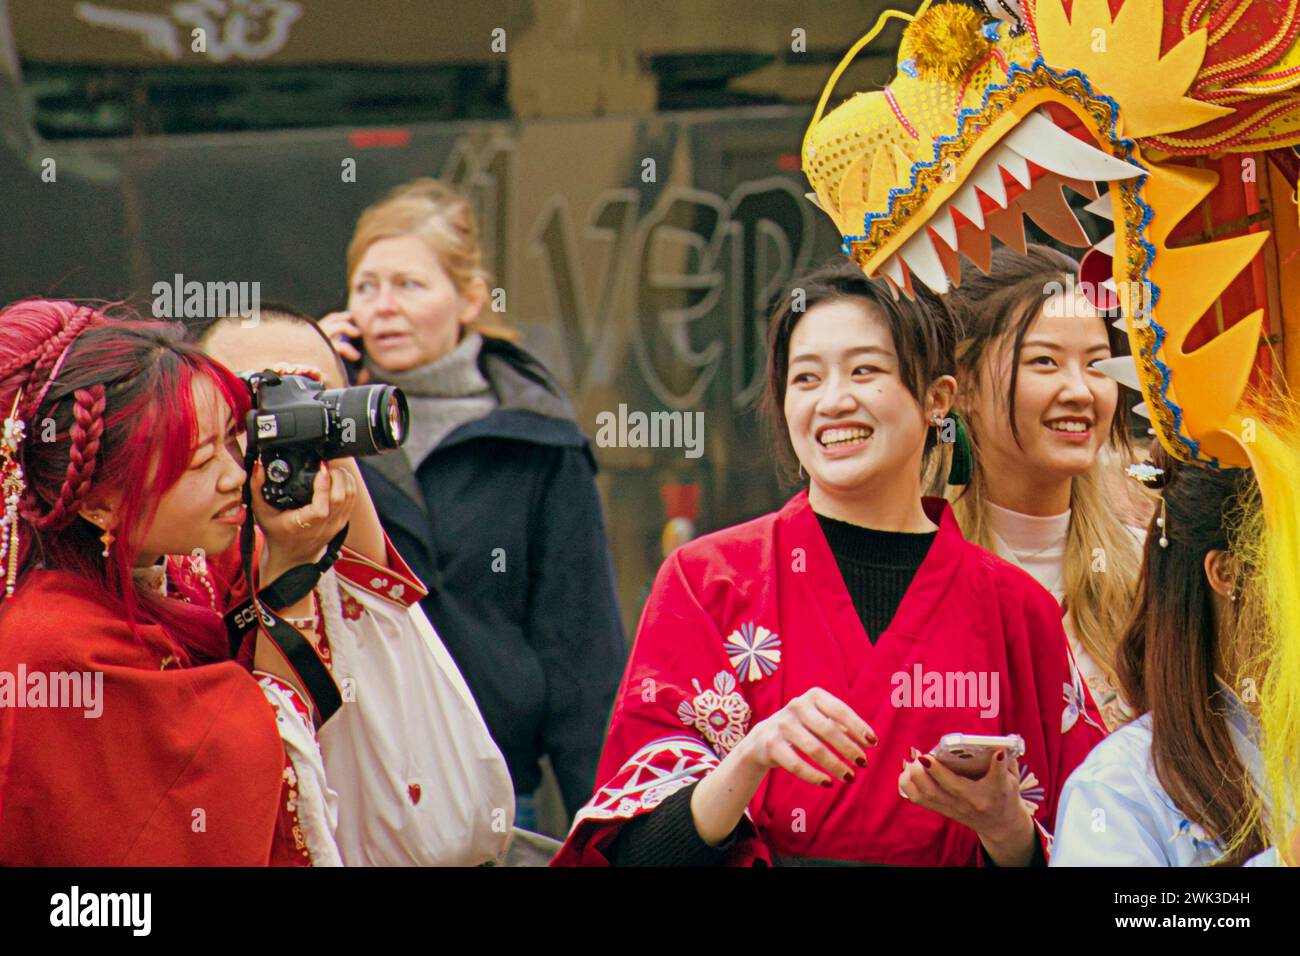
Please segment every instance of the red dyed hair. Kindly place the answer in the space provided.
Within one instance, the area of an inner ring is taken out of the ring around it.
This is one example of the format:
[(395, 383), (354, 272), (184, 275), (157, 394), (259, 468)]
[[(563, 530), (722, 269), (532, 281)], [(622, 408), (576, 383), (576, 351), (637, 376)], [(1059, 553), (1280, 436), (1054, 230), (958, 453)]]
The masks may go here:
[[(7, 414), (21, 388), (21, 414), (28, 427), (21, 458), (28, 489), (21, 507), (18, 589), (33, 568), (60, 569), (84, 578), (89, 591), (110, 606), (120, 607), (138, 636), (140, 623), (158, 625), (185, 660), (198, 663), (229, 657), (222, 619), (208, 609), (165, 598), (137, 585), (132, 573), (143, 536), (154, 519), (160, 498), (187, 471), (200, 434), (191, 386), (201, 377), (206, 378), (228, 405), (240, 430), (251, 402), (246, 387), (237, 377), (184, 340), (184, 329), (176, 323), (111, 318), (104, 312), (68, 301), (28, 299), (0, 311), (0, 415)], [(77, 514), (92, 489), (110, 489), (122, 493), (116, 541), (109, 559), (103, 558), (98, 528)], [(46, 440), (52, 422), (54, 441)]]

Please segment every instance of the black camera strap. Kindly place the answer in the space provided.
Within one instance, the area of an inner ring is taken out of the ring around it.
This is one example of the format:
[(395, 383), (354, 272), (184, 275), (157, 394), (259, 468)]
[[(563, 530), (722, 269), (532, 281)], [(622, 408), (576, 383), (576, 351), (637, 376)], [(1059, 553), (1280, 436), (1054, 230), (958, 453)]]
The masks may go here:
[[(306, 597), (314, 588), (323, 574), (330, 569), (337, 560), (350, 526), (346, 525), (330, 542), (321, 559), (313, 564), (300, 565), (286, 572), (257, 593), (258, 603), (274, 611), (279, 611), (296, 603)], [(251, 629), (257, 617), (253, 600), (249, 598), (239, 603), (224, 616), (233, 656), (237, 653), (247, 632)], [(241, 557), (246, 561), (251, 561), (251, 549), (246, 557), (241, 544)]]
[[(320, 578), (337, 560), (348, 530), (347, 524), (330, 541), (322, 558), (313, 564), (300, 565), (287, 571), (261, 592), (257, 591), (252, 572), (252, 552), (255, 538), (253, 514), (251, 506), (251, 480), (243, 486), (243, 503), (246, 509), (245, 521), (241, 529), (240, 547), (241, 563), (251, 597), (225, 615), (232, 657), (236, 655), (248, 631), (258, 619), (315, 704), (315, 724), (318, 729), (342, 706), (342, 698), (332, 675), (308, 640), (275, 612), (292, 605), (310, 593)], [(255, 453), (246, 456), (245, 469), (250, 475)]]

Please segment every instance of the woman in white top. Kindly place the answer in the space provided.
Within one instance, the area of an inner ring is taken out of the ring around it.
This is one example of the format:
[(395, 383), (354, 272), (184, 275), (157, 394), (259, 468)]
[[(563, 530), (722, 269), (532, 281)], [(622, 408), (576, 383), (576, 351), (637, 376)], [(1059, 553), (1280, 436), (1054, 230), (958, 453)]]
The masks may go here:
[(1077, 262), (1049, 247), (1030, 245), (1025, 255), (1004, 247), (994, 251), (990, 273), (964, 268), (961, 285), (942, 301), (961, 328), (958, 410), (975, 454), (967, 486), (952, 489), (954, 512), (967, 538), (1022, 566), (1062, 603), (1065, 629), (1080, 672), (1073, 694), (1086, 682), (1109, 730), (1129, 718), (1116, 688), (1113, 649), (1126, 624), (1137, 574), (1140, 542), (1130, 525), (1145, 525), (1151, 509), (1136, 487), (1130, 499), (1116, 499), (1104, 471), (1120, 472), (1131, 456), (1127, 440), (1128, 415), (1115, 383), (1100, 371), (1097, 364), (1122, 350), (1123, 333), (1112, 328), (1076, 287)]
[[(1249, 470), (1214, 470), (1174, 462), (1161, 452), (1150, 478), (1163, 487), (1164, 508), (1148, 536), (1132, 625), (1117, 646), (1118, 674), (1125, 697), (1141, 715), (1100, 742), (1067, 781), (1059, 806), (1051, 865), (1163, 866), (1234, 865), (1276, 865), (1265, 802), (1258, 716), (1257, 669), (1273, 626), (1258, 579), (1257, 543), (1264, 535), (1258, 490)], [(1277, 833), (1289, 832), (1291, 823), (1279, 819)]]

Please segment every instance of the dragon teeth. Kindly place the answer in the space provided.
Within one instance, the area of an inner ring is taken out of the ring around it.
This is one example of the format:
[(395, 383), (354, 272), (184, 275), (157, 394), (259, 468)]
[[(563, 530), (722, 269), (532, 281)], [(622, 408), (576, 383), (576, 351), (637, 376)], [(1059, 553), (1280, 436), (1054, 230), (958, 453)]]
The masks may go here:
[(945, 206), (926, 224), (951, 249), (956, 250), (958, 246), (956, 225), (947, 206)]
[[(969, 178), (935, 215), (876, 271), (888, 278), (895, 299), (900, 291), (911, 299), (908, 277), (912, 276), (940, 295), (946, 293), (953, 285), (930, 232), (950, 249), (971, 256), (958, 248), (958, 226), (952, 214), (959, 213), (982, 234), (988, 229), (980, 197), (985, 194), (1003, 210), (1009, 208), (1003, 170), (1028, 190), (1033, 187), (1028, 162), (1069, 180), (1110, 182), (1144, 175), (1143, 169), (1114, 157), (1069, 134), (1040, 110), (1028, 115), (983, 158)], [(1113, 221), (1112, 193), (1106, 192), (1082, 208), (1093, 214)], [(1116, 239), (1113, 232), (1092, 247), (1113, 257)], [(1112, 278), (1100, 284), (1113, 293), (1118, 292)], [(1137, 389), (1136, 369), (1131, 382), (1116, 379)], [(815, 193), (806, 197), (820, 208)], [(1113, 323), (1118, 328), (1125, 328), (1122, 318)], [(1000, 231), (1006, 232), (1006, 223), (1000, 223)]]
[(892, 256), (881, 266), (879, 271), (894, 283), (897, 288), (903, 288), (905, 283), (902, 264), (897, 255)]
[(1075, 137), (1057, 125), (1041, 111), (1034, 111), (1028, 115), (1003, 138), (1003, 145), (1043, 168), (1066, 177), (1106, 182), (1133, 178), (1145, 174), (1141, 168), (1118, 159)]
[(1132, 355), (1125, 355), (1097, 361), (1095, 367), (1108, 377), (1136, 391), (1141, 391), (1137, 368)]
[(969, 178), (968, 183), (993, 200), (997, 205), (1003, 209), (1007, 207), (1007, 195), (1000, 168), (997, 163), (996, 149), (981, 161)]
[(936, 293), (941, 295), (949, 291), (949, 282), (947, 274), (930, 238), (928, 231), (924, 227), (901, 247), (898, 254), (914, 276)]
[(1083, 207), (1085, 211), (1102, 218), (1113, 221), (1114, 219), (1111, 194), (1109, 191), (1102, 194), (1096, 199)]
[(996, 162), (1000, 168), (1012, 176), (1019, 184), (1028, 189), (1032, 187), (1032, 179), (1026, 159), (1013, 151), (999, 146), (995, 150)]
[(960, 213), (977, 228), (982, 230), (984, 226), (984, 218), (978, 195), (972, 184), (968, 183), (942, 208), (946, 209), (950, 208)]

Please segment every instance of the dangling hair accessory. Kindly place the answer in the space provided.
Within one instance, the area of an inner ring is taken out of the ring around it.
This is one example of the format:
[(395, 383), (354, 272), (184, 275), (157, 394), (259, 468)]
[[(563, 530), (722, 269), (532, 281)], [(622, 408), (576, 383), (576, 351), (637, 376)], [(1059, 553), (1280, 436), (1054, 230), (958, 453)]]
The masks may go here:
[(15, 396), (13, 407), (3, 424), (3, 432), (0, 436), (0, 491), (4, 500), (4, 512), (0, 519), (0, 565), (5, 575), (5, 600), (12, 599), (16, 582), (19, 545), (19, 505), (26, 488), (21, 462), (21, 445), (25, 435), (25, 424), (19, 414), (22, 392), (20, 388)]
[[(1154, 465), (1149, 461), (1129, 465), (1126, 469), (1126, 474), (1150, 489), (1156, 490), (1163, 489), (1167, 482), (1168, 476), (1165, 470)], [(1156, 526), (1162, 534), (1158, 540), (1160, 547), (1167, 548), (1169, 543), (1167, 536), (1165, 497), (1160, 495), (1160, 514), (1156, 520)]]

